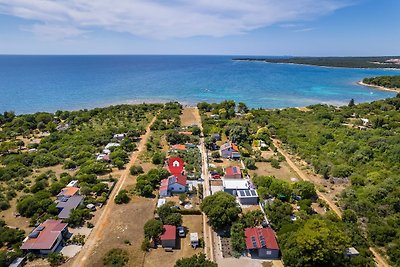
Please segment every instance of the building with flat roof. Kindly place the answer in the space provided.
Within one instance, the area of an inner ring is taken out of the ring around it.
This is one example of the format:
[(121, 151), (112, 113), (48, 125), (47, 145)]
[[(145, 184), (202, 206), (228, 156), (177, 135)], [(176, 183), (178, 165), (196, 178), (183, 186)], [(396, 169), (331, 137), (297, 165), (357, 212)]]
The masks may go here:
[(73, 195), (75, 196), (68, 197), (64, 197), (60, 199), (56, 206), (57, 207), (59, 211), (58, 218), (63, 220), (68, 219), (72, 210), (77, 208), (77, 207), (83, 203), (84, 197), (85, 196), (77, 195)]
[(241, 205), (253, 205), (258, 204), (258, 196), (257, 191), (253, 189), (248, 189), (250, 190), (237, 190), (237, 198), (239, 201)]
[(237, 196), (237, 191), (240, 190), (246, 190), (250, 189), (250, 184), (248, 180), (242, 179), (223, 179), (223, 182), (224, 192), (226, 192), (232, 195)]

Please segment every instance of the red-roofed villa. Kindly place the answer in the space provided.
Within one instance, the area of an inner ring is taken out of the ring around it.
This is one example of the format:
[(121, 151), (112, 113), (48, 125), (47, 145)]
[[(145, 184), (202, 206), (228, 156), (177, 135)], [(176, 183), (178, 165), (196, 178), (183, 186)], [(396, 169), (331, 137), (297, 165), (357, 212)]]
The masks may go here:
[(270, 228), (246, 228), (245, 231), (246, 247), (252, 256), (255, 256), (260, 258), (275, 259), (279, 259), (279, 247), (275, 235), (274, 231)]

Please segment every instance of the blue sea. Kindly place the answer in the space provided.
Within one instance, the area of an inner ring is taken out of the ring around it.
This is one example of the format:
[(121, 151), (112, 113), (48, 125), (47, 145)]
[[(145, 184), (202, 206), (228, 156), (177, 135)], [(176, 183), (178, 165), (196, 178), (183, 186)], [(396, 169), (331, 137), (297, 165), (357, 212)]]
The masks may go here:
[(193, 105), (201, 101), (216, 102), (228, 99), (244, 102), (252, 107), (276, 108), (305, 106), (317, 103), (327, 103), (336, 105), (347, 104), (352, 97), (357, 102), (366, 102), (394, 96), (395, 93), (381, 91), (357, 85), (356, 82), (365, 77), (381, 75), (400, 75), (400, 70), (383, 70), (331, 68), (285, 64), (273, 64), (258, 62), (232, 61), (233, 56), (0, 56), (0, 112), (12, 110), (19, 114), (41, 111), (72, 110), (105, 106), (122, 103), (163, 102), (173, 100), (177, 100), (184, 104)]

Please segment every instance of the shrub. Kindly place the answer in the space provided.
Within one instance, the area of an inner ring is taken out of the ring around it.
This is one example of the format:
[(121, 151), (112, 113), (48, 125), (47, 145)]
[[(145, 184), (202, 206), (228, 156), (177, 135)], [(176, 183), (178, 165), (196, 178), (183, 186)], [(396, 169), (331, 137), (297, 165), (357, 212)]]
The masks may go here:
[(107, 266), (120, 267), (125, 266), (128, 262), (129, 261), (129, 257), (128, 252), (122, 249), (116, 248), (114, 248), (107, 252), (107, 253), (103, 258), (103, 264)]
[(279, 169), (280, 168), (280, 164), (278, 160), (274, 159), (271, 159), (271, 166), (274, 168)]
[(50, 266), (55, 267), (53, 266), (58, 266), (64, 263), (65, 261), (65, 257), (60, 253), (51, 252), (50, 254), (49, 252), (47, 259), (50, 264)]
[(256, 167), (256, 163), (254, 159), (247, 158), (247, 159), (244, 160), (244, 161), (246, 168), (251, 169), (249, 170), (254, 170), (258, 167)]
[(166, 156), (162, 153), (157, 152), (155, 153), (154, 154), (152, 158), (152, 163), (156, 165), (160, 165), (164, 163), (165, 157)]
[(116, 204), (121, 204), (125, 203), (125, 204), (129, 202), (130, 200), (129, 196), (128, 195), (126, 190), (121, 190), (117, 195), (114, 200)]
[(130, 171), (131, 175), (136, 175), (144, 173), (142, 166), (136, 165), (134, 165), (130, 167)]
[(141, 247), (142, 251), (148, 251), (150, 248), (150, 243), (148, 239), (146, 237), (142, 242)]

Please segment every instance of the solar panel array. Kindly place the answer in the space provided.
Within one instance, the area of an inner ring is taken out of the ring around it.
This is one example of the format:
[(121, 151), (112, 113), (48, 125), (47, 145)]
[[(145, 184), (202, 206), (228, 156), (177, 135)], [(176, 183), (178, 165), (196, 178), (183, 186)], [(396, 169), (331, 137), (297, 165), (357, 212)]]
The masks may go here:
[(262, 248), (263, 247), (267, 246), (266, 245), (266, 243), (264, 237), (261, 233), (259, 233), (259, 237)]
[(29, 236), (29, 238), (37, 238), (40, 232), (39, 231), (36, 231), (32, 232)]
[(256, 197), (257, 195), (255, 190), (238, 190), (238, 192), (239, 196), (244, 197)]
[(258, 247), (257, 246), (257, 244), (255, 236), (251, 236), (251, 239), (253, 247), (254, 248)]

